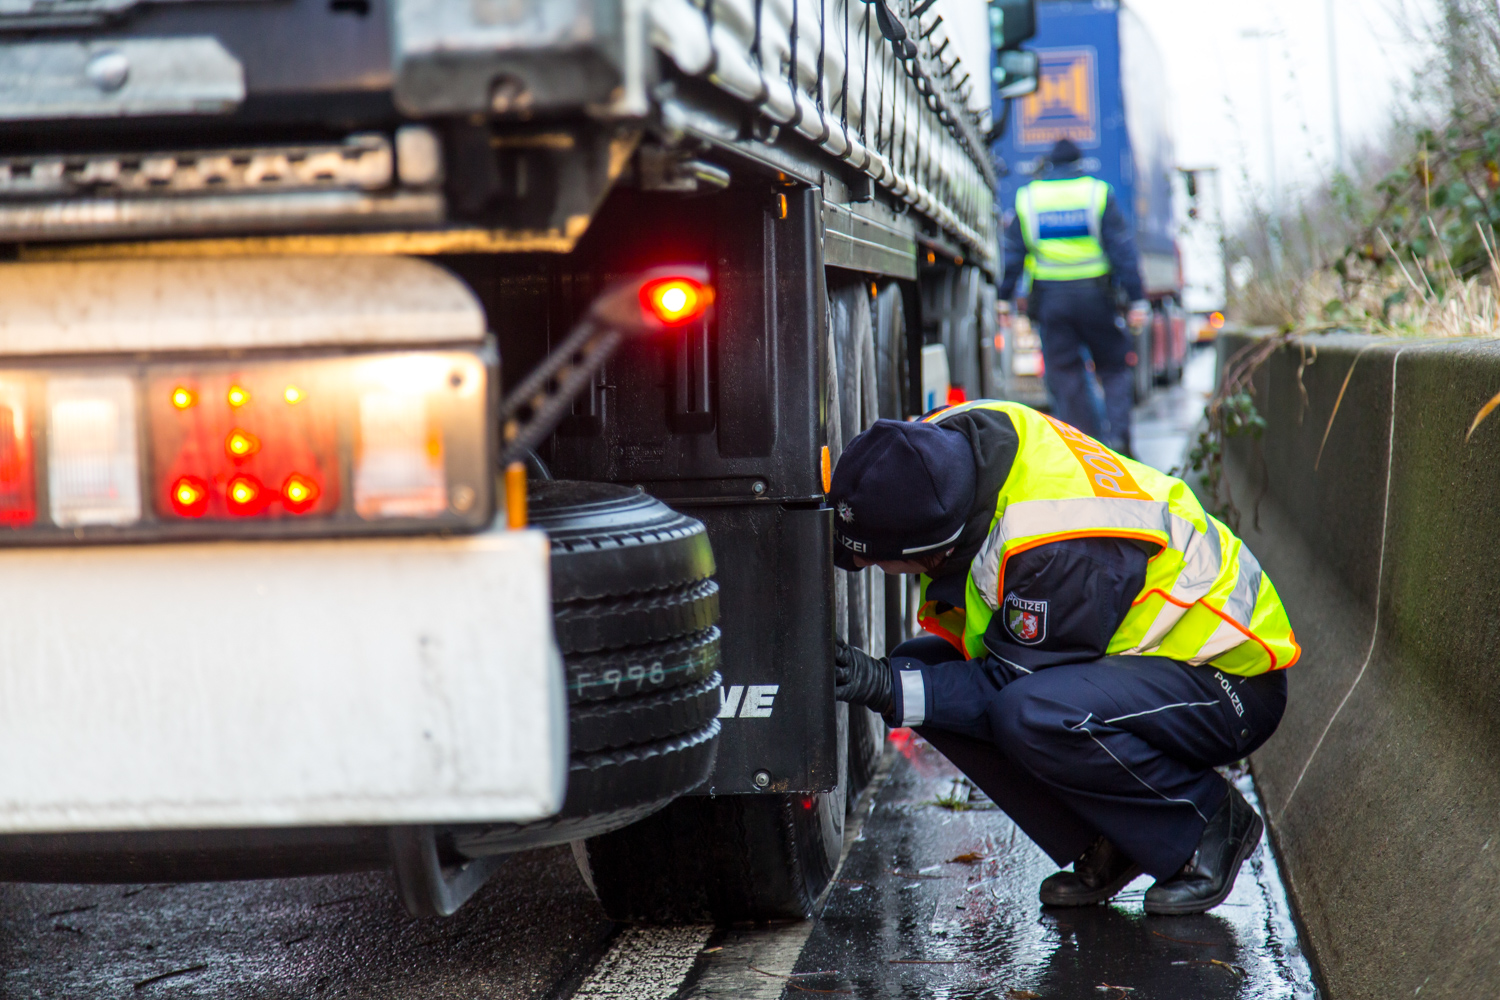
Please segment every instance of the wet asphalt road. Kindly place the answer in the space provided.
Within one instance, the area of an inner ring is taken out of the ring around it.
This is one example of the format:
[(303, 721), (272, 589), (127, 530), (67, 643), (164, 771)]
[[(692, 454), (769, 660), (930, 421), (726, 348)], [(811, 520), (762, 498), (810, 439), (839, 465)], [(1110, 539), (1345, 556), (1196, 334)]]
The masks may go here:
[[(1043, 911), (1035, 887), (1054, 867), (1004, 816), (927, 745), (900, 730), (894, 735), (882, 773), (851, 824), (844, 862), (816, 921), (762, 928), (618, 928), (605, 919), (564, 848), (517, 854), (467, 906), (449, 920), (414, 920), (404, 913), (390, 877), (377, 874), (242, 883), (169, 886), (74, 886), (0, 885), (0, 997), (281, 998), (515, 998), (519, 1000), (687, 1000), (695, 997), (792, 998), (815, 994), (933, 1000), (1095, 998), (1102, 1000), (1252, 1000), (1316, 997), (1268, 844), (1251, 856), (1231, 897), (1208, 915), (1175, 918), (1145, 917), (1139, 904), (1150, 879), (1138, 879), (1111, 906)], [(1143, 459), (1164, 468), (1177, 463), (1211, 375), (1211, 361), (1199, 354), (1184, 385), (1160, 395), (1138, 413), (1136, 443)], [(1251, 779), (1240, 775), (1240, 788), (1253, 797)]]
[[(1103, 1000), (1261, 1000), (1316, 997), (1269, 847), (1265, 844), (1248, 860), (1231, 898), (1208, 915), (1146, 918), (1139, 904), (1150, 879), (1138, 879), (1110, 906), (1044, 911), (1035, 888), (1054, 866), (1014, 825), (925, 743), (898, 729), (878, 781), (850, 829), (844, 862), (815, 922), (762, 928), (619, 929), (604, 919), (564, 848), (520, 854), (471, 903), (450, 920), (414, 920), (405, 914), (386, 875), (362, 875), (215, 885), (89, 887), (18, 885), (0, 887), (0, 997), (453, 998), (668, 1000), (706, 997), (795, 998), (809, 993), (909, 1000), (1028, 1000), (1097, 997)], [(1253, 783), (1240, 775), (1240, 788), (1253, 797)]]
[[(1107, 1000), (1211, 1000), (1315, 997), (1310, 971), (1299, 950), (1290, 910), (1269, 848), (1264, 843), (1247, 862), (1230, 898), (1209, 914), (1186, 917), (1147, 917), (1140, 908), (1150, 877), (1137, 878), (1111, 905), (1062, 910), (1041, 908), (1035, 893), (1039, 882), (1057, 869), (1037, 847), (929, 746), (897, 730), (891, 773), (796, 964), (797, 985), (806, 989), (845, 990), (856, 996), (956, 1000), (1098, 997)], [(1253, 781), (1239, 774), (1238, 785), (1254, 801)]]
[(391, 879), (383, 873), (252, 882), (166, 886), (0, 886), (0, 996), (50, 998), (140, 997), (289, 998), (539, 998), (552, 996), (570, 977), (580, 978), (614, 932), (579, 877), (570, 852), (565, 848), (520, 855), (466, 907), (449, 920), (414, 920), (404, 912)]

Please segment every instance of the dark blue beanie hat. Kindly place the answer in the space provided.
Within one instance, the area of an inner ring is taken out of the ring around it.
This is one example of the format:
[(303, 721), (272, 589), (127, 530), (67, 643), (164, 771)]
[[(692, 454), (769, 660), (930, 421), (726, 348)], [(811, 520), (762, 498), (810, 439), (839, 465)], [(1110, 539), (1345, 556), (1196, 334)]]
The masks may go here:
[(973, 503), (976, 486), (975, 460), (968, 439), (962, 432), (939, 424), (882, 419), (852, 440), (844, 450), (833, 473), (829, 498), (834, 508), (834, 559), (839, 567), (853, 570), (855, 554), (871, 561), (913, 559), (955, 543), (964, 526)]

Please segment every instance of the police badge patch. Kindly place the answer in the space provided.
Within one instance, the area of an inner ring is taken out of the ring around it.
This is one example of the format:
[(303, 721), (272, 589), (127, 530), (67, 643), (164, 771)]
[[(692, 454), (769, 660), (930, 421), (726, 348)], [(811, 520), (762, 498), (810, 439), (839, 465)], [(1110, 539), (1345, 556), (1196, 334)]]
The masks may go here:
[(1012, 593), (1006, 597), (1002, 611), (1007, 631), (1017, 642), (1027, 645), (1036, 645), (1043, 641), (1047, 633), (1047, 616), (1048, 602), (1023, 599)]

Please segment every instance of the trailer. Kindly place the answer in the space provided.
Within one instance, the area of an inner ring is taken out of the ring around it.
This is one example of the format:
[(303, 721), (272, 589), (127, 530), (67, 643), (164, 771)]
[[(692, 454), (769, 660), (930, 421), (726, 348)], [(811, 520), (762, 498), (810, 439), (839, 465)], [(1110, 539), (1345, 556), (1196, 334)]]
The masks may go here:
[(14, 762), (0, 781), (0, 879), (133, 882), (253, 877), (390, 867), (413, 914), (453, 913), (510, 851), (566, 842), (610, 915), (630, 919), (767, 919), (805, 916), (838, 863), (845, 813), (871, 776), (886, 734), (878, 717), (833, 700), (834, 637), (881, 653), (912, 629), (909, 589), (873, 569), (849, 575), (832, 567), (828, 477), (844, 443), (875, 420), (921, 413), (924, 364), (935, 346), (949, 375), (933, 393), (999, 394), (993, 306), (997, 259), (988, 59), (1029, 34), (1030, 2), (965, 0), (20, 0), (0, 12), (0, 560), (16, 621), (8, 631), (0, 737)]

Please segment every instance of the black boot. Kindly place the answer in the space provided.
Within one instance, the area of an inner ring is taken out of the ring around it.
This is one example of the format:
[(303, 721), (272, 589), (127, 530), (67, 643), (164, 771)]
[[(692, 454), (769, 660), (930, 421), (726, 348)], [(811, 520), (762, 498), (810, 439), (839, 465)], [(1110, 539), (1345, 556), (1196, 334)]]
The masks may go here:
[(882, 716), (888, 724), (894, 725), (891, 669), (888, 658), (875, 658), (859, 648), (850, 646), (841, 640), (835, 642), (836, 700), (867, 706)]
[(1042, 881), (1039, 894), (1041, 902), (1045, 905), (1062, 907), (1091, 905), (1105, 902), (1141, 873), (1141, 868), (1102, 834), (1074, 864), (1073, 871), (1060, 871)]
[(1179, 915), (1203, 912), (1223, 902), (1232, 889), (1241, 865), (1259, 843), (1264, 831), (1263, 821), (1238, 791), (1231, 786), (1226, 799), (1207, 824), (1197, 850), (1180, 871), (1171, 877), (1157, 882), (1145, 895), (1144, 910), (1150, 914)]

